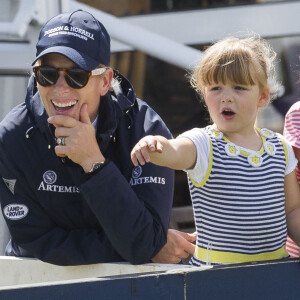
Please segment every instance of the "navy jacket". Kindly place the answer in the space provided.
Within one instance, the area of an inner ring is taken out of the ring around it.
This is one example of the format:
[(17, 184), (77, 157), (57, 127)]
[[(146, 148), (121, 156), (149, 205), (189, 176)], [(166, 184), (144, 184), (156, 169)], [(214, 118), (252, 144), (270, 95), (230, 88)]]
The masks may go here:
[(122, 77), (122, 93), (116, 95), (110, 92), (101, 99), (96, 135), (100, 149), (109, 162), (101, 171), (88, 178), (80, 166), (67, 159), (58, 158), (54, 151), (55, 143), (53, 127), (47, 121), (47, 116), (36, 88), (35, 79), (30, 77), (25, 103), (19, 105), (12, 110), (0, 124), (0, 177), (0, 195), (1, 207), (12, 238), (6, 249), (6, 255), (17, 256), (34, 257), (43, 261), (59, 265), (75, 265), (105, 262), (127, 261), (136, 264), (148, 262), (156, 255), (166, 242), (174, 185), (174, 171), (167, 168), (156, 166), (150, 163), (142, 167), (134, 167), (130, 158), (130, 152), (139, 139), (148, 134), (154, 135), (158, 134), (170, 138), (171, 134), (162, 120), (146, 103), (136, 98), (132, 87), (128, 81)]

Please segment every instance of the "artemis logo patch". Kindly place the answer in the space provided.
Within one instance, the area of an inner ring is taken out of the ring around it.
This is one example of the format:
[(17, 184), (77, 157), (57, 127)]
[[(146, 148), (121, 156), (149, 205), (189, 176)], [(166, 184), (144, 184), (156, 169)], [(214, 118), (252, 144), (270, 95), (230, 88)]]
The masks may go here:
[(140, 177), (142, 173), (142, 167), (140, 166), (136, 166), (138, 167), (134, 167), (132, 171), (132, 177), (129, 182), (131, 186), (136, 185), (138, 185), (148, 183), (165, 184), (165, 178), (159, 177), (154, 177), (150, 176), (146, 177)]
[(132, 173), (132, 178), (135, 178), (133, 179), (140, 177), (140, 176), (142, 173), (142, 168), (141, 166), (137, 166), (133, 168)]
[(57, 181), (57, 175), (54, 171), (50, 170), (47, 170), (43, 175), (43, 182), (42, 180), (38, 188), (39, 191), (45, 191), (63, 193), (80, 193), (78, 187), (76, 186), (65, 186), (57, 185), (53, 184)]
[(47, 171), (43, 174), (43, 176), (44, 182), (48, 184), (52, 184), (56, 182), (57, 178), (57, 176), (55, 172), (51, 170)]
[(27, 215), (29, 211), (27, 206), (22, 204), (10, 204), (6, 206), (5, 206), (3, 210), (4, 214), (7, 219), (14, 220), (18, 220), (23, 218)]

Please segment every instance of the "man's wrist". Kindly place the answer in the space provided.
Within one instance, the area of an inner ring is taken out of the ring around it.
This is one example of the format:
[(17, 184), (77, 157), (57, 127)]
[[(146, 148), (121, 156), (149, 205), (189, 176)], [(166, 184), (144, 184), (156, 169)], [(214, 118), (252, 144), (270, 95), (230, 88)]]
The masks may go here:
[(93, 163), (90, 169), (89, 169), (87, 173), (90, 174), (88, 173), (92, 173), (99, 169), (104, 168), (102, 167), (104, 166), (106, 162), (105, 158), (104, 160), (99, 162), (99, 161)]
[(101, 153), (94, 155), (87, 158), (83, 161), (80, 164), (85, 173), (89, 173), (89, 171), (94, 167), (92, 166), (96, 163), (100, 163), (105, 162), (106, 159), (105, 158)]
[(89, 172), (85, 172), (86, 177), (89, 178), (91, 177), (102, 170), (108, 163), (110, 161), (107, 159), (104, 160), (99, 162), (94, 162), (91, 167), (88, 171)]

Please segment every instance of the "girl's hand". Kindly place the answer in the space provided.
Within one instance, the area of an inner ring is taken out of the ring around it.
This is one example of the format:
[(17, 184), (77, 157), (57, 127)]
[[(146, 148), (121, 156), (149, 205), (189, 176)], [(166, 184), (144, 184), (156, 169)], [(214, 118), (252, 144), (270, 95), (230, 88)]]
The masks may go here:
[(138, 167), (138, 164), (143, 165), (151, 161), (149, 153), (154, 152), (162, 153), (163, 147), (159, 140), (159, 136), (153, 136), (149, 135), (141, 139), (134, 147), (131, 152), (131, 159), (134, 165)]

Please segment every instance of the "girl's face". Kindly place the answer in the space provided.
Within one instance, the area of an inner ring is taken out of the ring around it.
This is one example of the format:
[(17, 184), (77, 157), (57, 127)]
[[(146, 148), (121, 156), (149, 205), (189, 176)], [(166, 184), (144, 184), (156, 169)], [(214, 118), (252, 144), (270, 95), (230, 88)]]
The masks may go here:
[(232, 133), (250, 134), (253, 131), (258, 112), (258, 109), (268, 103), (269, 99), (269, 89), (267, 88), (262, 92), (257, 84), (253, 85), (241, 85), (233, 83), (228, 83), (224, 84), (220, 83), (216, 83), (204, 88), (204, 99), (213, 122), (217, 125), (218, 129), (228, 136)]

